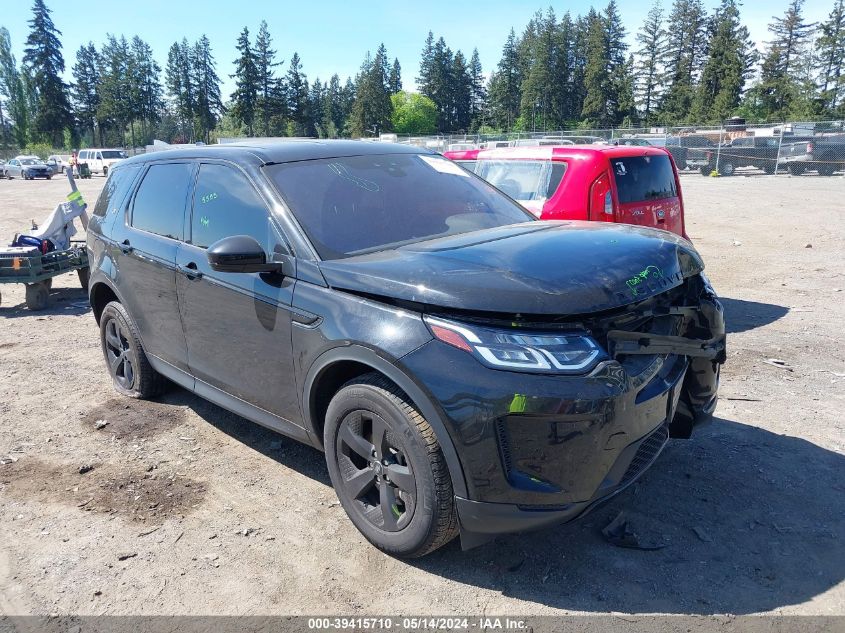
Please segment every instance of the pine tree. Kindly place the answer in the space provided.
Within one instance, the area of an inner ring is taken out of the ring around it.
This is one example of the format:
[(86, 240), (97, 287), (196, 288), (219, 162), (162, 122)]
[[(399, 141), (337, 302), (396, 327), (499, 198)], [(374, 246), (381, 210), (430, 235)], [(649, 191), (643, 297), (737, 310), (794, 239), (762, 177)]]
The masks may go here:
[(210, 143), (210, 135), (224, 112), (220, 89), (220, 80), (216, 70), (216, 64), (208, 37), (204, 34), (194, 45), (190, 59), (190, 84), (194, 87), (195, 101), (195, 124), (198, 129), (198, 135), (206, 141)]
[(554, 68), (557, 22), (554, 12), (550, 8), (545, 18), (541, 12), (537, 12), (524, 33), (519, 47), (521, 72), (522, 76), (520, 111), (523, 120), (530, 123), (532, 129), (545, 128), (552, 110), (551, 105), (552, 86)]
[(326, 89), (318, 76), (311, 85), (308, 98), (309, 110), (311, 112), (315, 131), (318, 138), (328, 138), (328, 132), (323, 126), (322, 116), (321, 116)]
[(520, 71), (515, 31), (511, 29), (503, 48), (502, 56), (497, 66), (497, 70), (491, 77), (489, 85), (490, 107), (493, 120), (497, 126), (509, 130), (513, 129), (518, 116), (521, 98), (520, 91), (522, 80)]
[(33, 125), (35, 131), (42, 134), (57, 148), (64, 144), (64, 130), (73, 127), (74, 122), (69, 101), (67, 87), (60, 77), (65, 68), (59, 37), (61, 33), (55, 26), (50, 16), (51, 12), (46, 6), (43, 0), (33, 0), (33, 18), (29, 21), (30, 31), (24, 51), (23, 63), (31, 69), (34, 89), (37, 96), (37, 105)]
[[(76, 62), (72, 70), (74, 81), (72, 88), (76, 117), (84, 129), (90, 130), (92, 144), (97, 145), (96, 129), (97, 117), (100, 100), (99, 85), (101, 80), (100, 75), (101, 62), (94, 43), (90, 42), (87, 46), (81, 46), (76, 53)], [(99, 144), (103, 144), (102, 139)]]
[(800, 76), (799, 65), (802, 57), (808, 54), (807, 47), (815, 25), (806, 22), (802, 14), (803, 0), (791, 0), (789, 7), (782, 18), (775, 17), (769, 27), (769, 31), (773, 36), (772, 41), (768, 42), (761, 69), (760, 84), (761, 105), (767, 117), (782, 119), (787, 116), (797, 105), (801, 92), (801, 82), (804, 78)]
[(432, 89), (434, 70), (434, 36), (432, 31), (429, 31), (421, 56), (419, 75), (417, 78), (417, 83), (420, 93), (425, 95), (430, 93)]
[(97, 117), (101, 124), (101, 134), (111, 132), (106, 144), (124, 145), (126, 141), (125, 132), (134, 112), (131, 96), (131, 85), (129, 75), (130, 52), (128, 43), (123, 35), (119, 39), (113, 35), (108, 35), (100, 51), (100, 57), (102, 64), (100, 88), (100, 101), (97, 113)]
[(398, 58), (394, 58), (390, 71), (388, 82), (389, 93), (392, 95), (402, 91), (401, 67)]
[(261, 127), (261, 131), (264, 136), (271, 136), (271, 121), (275, 119), (280, 123), (285, 113), (283, 92), (280, 80), (275, 77), (274, 68), (282, 64), (282, 60), (277, 62), (275, 58), (276, 51), (272, 49), (272, 38), (266, 21), (262, 20), (259, 29), (254, 48), (256, 60), (258, 91), (256, 106), (257, 118)]
[(342, 111), (343, 105), (343, 98), (342, 89), (338, 75), (334, 74), (326, 86), (323, 96), (323, 100), (320, 109), (320, 124), (326, 137), (331, 138), (337, 138), (342, 131), (345, 118)]
[(421, 63), (419, 85), (421, 93), (431, 99), (436, 105), (438, 113), (438, 131), (443, 132), (451, 131), (454, 127), (454, 99), (453, 95), (454, 83), (452, 75), (454, 60), (453, 53), (442, 37), (432, 44), (433, 35), (429, 32)]
[(306, 75), (302, 71), (302, 65), (299, 55), (295, 52), (291, 59), (286, 81), (287, 89), (287, 108), (290, 115), (290, 136), (313, 136), (313, 123), (311, 117), (308, 98), (309, 94), (309, 88)]
[(741, 24), (737, 0), (723, 0), (711, 21), (707, 60), (704, 65), (693, 108), (693, 116), (694, 120), (718, 123), (731, 116), (739, 105), (746, 81), (750, 76), (757, 57), (756, 51), (749, 37), (748, 29)]
[(254, 136), (254, 127), (257, 101), (260, 88), (256, 56), (252, 49), (248, 28), (244, 27), (237, 41), (236, 48), (240, 55), (235, 62), (235, 72), (231, 77), (235, 79), (235, 90), (231, 96), (231, 110), (233, 118), (240, 123), (246, 126), (248, 136)]
[(660, 0), (657, 0), (650, 10), (640, 30), (636, 35), (636, 40), (640, 46), (636, 53), (636, 72), (635, 93), (643, 118), (647, 122), (651, 121), (662, 90), (662, 61), (665, 54), (666, 38), (666, 32), (663, 27), (664, 13)]
[(162, 87), (160, 81), (161, 68), (155, 60), (151, 46), (139, 37), (134, 36), (131, 43), (132, 73), (131, 80), (134, 96), (133, 101), (136, 105), (138, 118), (141, 123), (141, 132), (144, 144), (153, 140), (151, 135), (154, 125), (161, 119), (162, 103)]
[(385, 46), (381, 44), (374, 59), (368, 52), (362, 65), (356, 84), (356, 95), (350, 116), (350, 131), (353, 136), (362, 136), (377, 135), (392, 129), (392, 107), (388, 85), (387, 56)]
[(165, 85), (173, 106), (181, 135), (174, 140), (189, 142), (193, 139), (193, 123), (196, 106), (194, 85), (192, 85), (191, 56), (187, 40), (183, 38), (182, 43), (176, 42), (169, 49), (167, 64), (165, 70)]
[(706, 13), (700, 0), (675, 0), (667, 21), (668, 29), (665, 63), (667, 71), (664, 81), (667, 87), (662, 96), (660, 104), (660, 115), (662, 120), (669, 122), (686, 121), (689, 117), (699, 72), (703, 63), (706, 44)]
[(607, 52), (607, 70), (609, 81), (609, 92), (607, 96), (607, 110), (611, 125), (620, 125), (626, 121), (632, 125), (637, 116), (633, 102), (633, 61), (626, 58), (627, 53), (626, 32), (617, 8), (616, 0), (610, 0), (605, 10), (603, 17), (606, 32)]
[(609, 127), (613, 122), (608, 108), (611, 86), (611, 79), (608, 68), (609, 64), (609, 53), (607, 32), (604, 21), (601, 16), (591, 9), (587, 16), (588, 31), (587, 35), (586, 48), (585, 85), (586, 93), (581, 114), (586, 123), (595, 127)]
[(820, 97), (827, 111), (832, 115), (845, 115), (843, 106), (845, 93), (845, 0), (835, 0), (835, 4), (827, 20), (820, 25), (820, 35), (816, 44), (819, 54), (819, 73)]
[[(5, 100), (6, 111), (14, 124), (12, 129), (15, 142), (20, 147), (27, 145), (30, 125), (29, 109), (24, 89), (23, 80), (11, 48), (11, 39), (8, 30), (4, 27), (0, 27), (0, 94)], [(5, 124), (3, 130), (5, 143)]]
[(473, 87), (469, 68), (463, 54), (460, 50), (455, 53), (450, 75), (452, 80), (450, 91), (451, 101), (452, 131), (468, 133), (471, 125), (473, 113), (472, 109)]
[(487, 93), (485, 88), (482, 67), (479, 55), (477, 48), (475, 48), (470, 59), (469, 66), (469, 71), (471, 98), (470, 107), (471, 130), (476, 131), (484, 122), (484, 115), (487, 108)]

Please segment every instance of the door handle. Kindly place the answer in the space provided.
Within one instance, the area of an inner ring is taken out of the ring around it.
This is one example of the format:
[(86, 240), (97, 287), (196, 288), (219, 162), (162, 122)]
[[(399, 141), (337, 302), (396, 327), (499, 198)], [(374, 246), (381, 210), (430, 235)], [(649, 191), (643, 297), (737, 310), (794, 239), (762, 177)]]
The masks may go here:
[(184, 266), (181, 265), (177, 265), (177, 270), (184, 275), (189, 279), (193, 280), (200, 279), (203, 275), (203, 273), (199, 271), (196, 262), (190, 262)]
[(130, 240), (126, 239), (119, 245), (119, 247), (123, 254), (127, 254), (131, 253), (134, 249), (130, 244)]

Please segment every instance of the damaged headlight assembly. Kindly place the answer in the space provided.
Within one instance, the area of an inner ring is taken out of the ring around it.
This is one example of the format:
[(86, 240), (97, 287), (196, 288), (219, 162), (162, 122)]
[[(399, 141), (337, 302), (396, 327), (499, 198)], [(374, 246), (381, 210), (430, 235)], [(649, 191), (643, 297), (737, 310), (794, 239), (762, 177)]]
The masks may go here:
[(559, 333), (549, 332), (522, 331), (515, 329), (499, 329), (455, 322), (426, 315), (425, 321), (434, 337), (443, 342), (471, 354), (483, 364), (493, 369), (552, 374), (583, 374), (590, 370), (600, 361), (609, 358), (591, 337), (578, 333), (566, 332)]

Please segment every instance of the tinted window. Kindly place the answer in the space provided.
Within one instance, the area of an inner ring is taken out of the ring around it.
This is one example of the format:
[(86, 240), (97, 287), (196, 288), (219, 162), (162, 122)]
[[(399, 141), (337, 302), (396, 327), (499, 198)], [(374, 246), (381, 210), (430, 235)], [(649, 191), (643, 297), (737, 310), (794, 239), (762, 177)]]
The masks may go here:
[(475, 170), (477, 174), (517, 201), (524, 202), (541, 202), (553, 195), (562, 178), (566, 168), (566, 163), (547, 160), (482, 160), (477, 163)]
[(107, 181), (96, 202), (94, 209), (93, 214), (99, 216), (105, 216), (109, 209), (114, 209), (118, 207), (124, 199), (131, 185), (140, 169), (140, 165), (132, 165), (110, 171)]
[(529, 214), (486, 183), (447, 159), (433, 155), (387, 154), (312, 160), (270, 166), (266, 169), (321, 257), (331, 259), (395, 247), (407, 243), (534, 220)]
[(101, 157), (105, 159), (121, 159), (127, 157), (123, 151), (115, 150), (105, 150), (97, 157)]
[(247, 178), (241, 173), (227, 166), (212, 164), (203, 164), (200, 168), (194, 196), (191, 227), (191, 240), (194, 245), (205, 248), (220, 239), (234, 235), (248, 235), (255, 238), (262, 246), (267, 246), (268, 230), (268, 209)]
[(78, 154), (78, 158), (81, 159), (87, 159), (88, 155), (88, 152), (84, 150)]
[(184, 207), (189, 187), (192, 165), (187, 163), (151, 165), (144, 178), (135, 197), (132, 216), (132, 227), (174, 239), (182, 239)]
[(620, 204), (675, 197), (677, 194), (674, 174), (668, 155), (658, 156), (641, 156), (611, 159)]

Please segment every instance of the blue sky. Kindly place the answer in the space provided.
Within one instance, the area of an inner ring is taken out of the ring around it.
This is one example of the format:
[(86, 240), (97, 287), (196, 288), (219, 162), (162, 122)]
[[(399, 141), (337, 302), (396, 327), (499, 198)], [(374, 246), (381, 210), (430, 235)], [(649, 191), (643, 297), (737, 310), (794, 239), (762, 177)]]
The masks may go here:
[[(262, 18), (268, 22), (278, 55), (287, 62), (296, 50), (310, 81), (317, 77), (326, 80), (336, 71), (343, 79), (356, 73), (367, 50), (374, 51), (383, 41), (391, 58), (399, 57), (406, 90), (412, 88), (427, 31), (443, 36), (452, 50), (461, 49), (468, 57), (477, 46), (485, 75), (497, 64), (503, 44), (512, 26), (519, 34), (536, 9), (551, 5), (559, 16), (568, 10), (574, 15), (586, 13), (592, 3), (582, 0), (563, 2), (508, 0), (463, 1), (427, 0), (423, 2), (334, 0), (258, 2), (240, 2), (229, 0), (133, 0), (102, 3), (47, 0), (57, 27), (63, 32), (63, 51), (69, 75), (78, 47), (91, 40), (99, 47), (107, 33), (142, 36), (151, 45), (162, 68), (170, 45), (185, 36), (192, 42), (206, 32), (211, 41), (223, 85), (224, 101), (232, 90), (233, 61), (236, 56), (235, 41), (244, 25), (254, 34)], [(782, 15), (789, 0), (747, 0), (742, 7), (743, 20), (759, 47), (768, 37), (767, 27), (773, 15)], [(10, 31), (16, 58), (20, 60), (31, 14), (31, 2), (6, 0), (0, 13), (0, 23)], [(650, 0), (619, 0), (620, 11), (631, 43), (651, 4)], [(834, 0), (806, 0), (804, 13), (810, 22), (826, 19)], [(708, 9), (718, 5), (717, 0), (704, 0)], [(603, 7), (607, 0), (597, 0), (596, 5)], [(664, 7), (671, 5), (671, 0), (663, 0)]]

